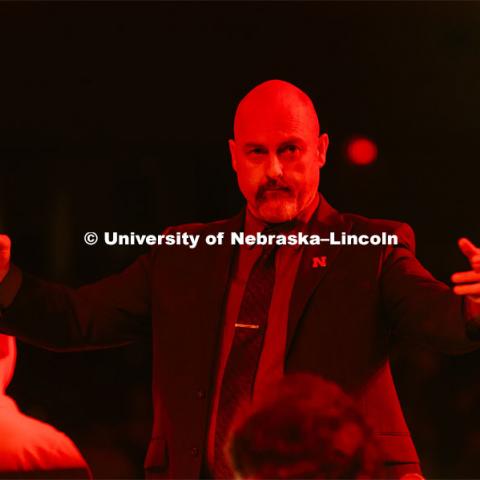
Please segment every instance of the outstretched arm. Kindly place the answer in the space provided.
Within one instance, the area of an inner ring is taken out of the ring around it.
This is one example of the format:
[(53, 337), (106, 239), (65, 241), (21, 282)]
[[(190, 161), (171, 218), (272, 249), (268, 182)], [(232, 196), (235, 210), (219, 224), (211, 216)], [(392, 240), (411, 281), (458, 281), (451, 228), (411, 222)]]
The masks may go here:
[(413, 341), (446, 353), (461, 353), (471, 351), (480, 347), (480, 336), (476, 337), (470, 334), (472, 327), (475, 323), (473, 313), (469, 309), (469, 301), (454, 293), (450, 287), (434, 278), (421, 264), (415, 256), (415, 243), (413, 230), (406, 224), (402, 224), (396, 231), (399, 239), (399, 245), (387, 248), (383, 264), (381, 279), (382, 297), (385, 310), (390, 319), (393, 332), (396, 337)]
[(151, 271), (155, 250), (138, 258), (134, 263), (121, 272), (89, 285), (74, 289), (66, 286), (45, 281), (21, 272), (16, 266), (10, 264), (10, 240), (3, 234), (0, 238), (0, 326), (0, 332), (15, 336), (30, 343), (54, 350), (71, 350), (100, 348), (125, 344), (147, 334), (150, 329), (150, 316)]

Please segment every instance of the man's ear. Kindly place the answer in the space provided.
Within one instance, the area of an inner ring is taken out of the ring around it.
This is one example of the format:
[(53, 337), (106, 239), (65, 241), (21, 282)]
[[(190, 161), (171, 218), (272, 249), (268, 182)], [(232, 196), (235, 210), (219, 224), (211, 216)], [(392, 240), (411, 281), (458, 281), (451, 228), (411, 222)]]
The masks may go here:
[(326, 155), (329, 143), (329, 139), (327, 134), (323, 133), (318, 137), (318, 141), (317, 145), (318, 153), (319, 168), (321, 168), (325, 165), (326, 161)]
[(235, 172), (237, 171), (237, 166), (236, 149), (237, 147), (235, 142), (233, 139), (229, 139), (229, 141), (228, 141), (231, 159), (232, 167)]

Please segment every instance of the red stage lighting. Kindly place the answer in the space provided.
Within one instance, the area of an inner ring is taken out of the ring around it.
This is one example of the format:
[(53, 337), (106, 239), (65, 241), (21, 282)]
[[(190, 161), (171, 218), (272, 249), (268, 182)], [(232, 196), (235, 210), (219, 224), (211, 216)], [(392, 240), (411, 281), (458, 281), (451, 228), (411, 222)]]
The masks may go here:
[(375, 143), (369, 139), (364, 137), (356, 137), (348, 141), (346, 148), (346, 153), (348, 161), (356, 165), (367, 165), (372, 163), (377, 159), (378, 149)]

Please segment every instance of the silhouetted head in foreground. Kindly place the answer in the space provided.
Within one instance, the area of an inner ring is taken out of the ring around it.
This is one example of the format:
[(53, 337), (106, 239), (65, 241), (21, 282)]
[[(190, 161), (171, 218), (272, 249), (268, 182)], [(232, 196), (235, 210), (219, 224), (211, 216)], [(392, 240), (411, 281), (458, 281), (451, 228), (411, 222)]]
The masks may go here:
[(315, 198), (319, 183), (320, 169), (325, 163), (329, 137), (325, 134), (320, 135), (320, 128), (316, 112), (312, 102), (306, 94), (291, 83), (279, 80), (270, 80), (255, 87), (239, 102), (234, 121), (234, 139), (229, 141), (232, 164), (237, 176), (240, 189), (246, 199), (250, 212), (262, 221), (269, 223), (279, 223), (295, 219)]
[(227, 449), (231, 460), (233, 469), (241, 479), (362, 479), (382, 477), (382, 456), (369, 428), (355, 407), (353, 402), (337, 385), (310, 374), (296, 374), (288, 376), (260, 402), (235, 422)]

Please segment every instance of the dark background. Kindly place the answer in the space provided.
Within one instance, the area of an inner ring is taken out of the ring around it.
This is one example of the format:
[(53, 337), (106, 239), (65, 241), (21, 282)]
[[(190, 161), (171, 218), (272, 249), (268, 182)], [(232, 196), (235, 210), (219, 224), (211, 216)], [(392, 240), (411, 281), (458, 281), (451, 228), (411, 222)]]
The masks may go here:
[[(469, 266), (456, 247), (456, 239), (464, 234), (480, 244), (479, 212), (480, 3), (286, 3), (78, 3), (0, 3), (0, 230), (12, 236), (14, 261), (27, 271), (58, 282), (80, 285), (124, 268), (144, 249), (135, 247), (87, 247), (82, 240), (86, 231), (159, 232), (165, 225), (216, 219), (234, 214), (243, 205), (229, 163), (227, 143), (236, 102), (255, 84), (274, 77), (289, 80), (309, 93), (317, 106), (321, 124), (332, 140), (327, 165), (322, 172), (321, 190), (336, 208), (371, 216), (407, 220), (416, 231), (419, 259), (439, 278), (447, 282), (451, 273)], [(149, 344), (89, 353), (57, 354), (20, 344), (17, 371), (9, 392), (25, 411), (67, 432), (80, 447), (98, 477), (140, 477), (151, 426)], [(427, 477), (480, 477), (480, 352), (451, 358), (408, 345), (394, 354), (394, 371), (402, 403)], [(380, 148), (377, 162), (367, 167), (350, 166), (343, 155), (345, 142), (355, 133), (370, 136)]]

